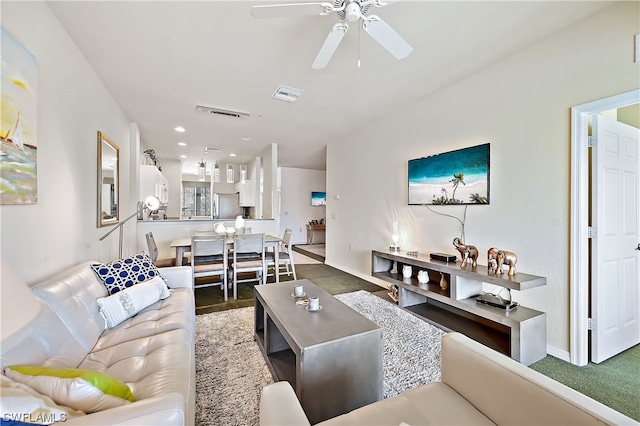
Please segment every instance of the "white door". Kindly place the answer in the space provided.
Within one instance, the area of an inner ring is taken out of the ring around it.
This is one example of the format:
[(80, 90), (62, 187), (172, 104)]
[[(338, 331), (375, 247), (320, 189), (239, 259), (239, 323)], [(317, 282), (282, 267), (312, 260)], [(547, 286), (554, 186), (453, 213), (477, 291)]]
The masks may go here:
[(591, 338), (591, 361), (597, 364), (635, 345), (640, 342), (640, 229), (639, 199), (640, 193), (639, 129), (612, 120), (600, 115), (593, 115), (593, 134), (596, 139), (593, 151), (592, 194), (592, 225), (595, 229), (595, 236), (592, 240), (591, 311), (593, 322)]

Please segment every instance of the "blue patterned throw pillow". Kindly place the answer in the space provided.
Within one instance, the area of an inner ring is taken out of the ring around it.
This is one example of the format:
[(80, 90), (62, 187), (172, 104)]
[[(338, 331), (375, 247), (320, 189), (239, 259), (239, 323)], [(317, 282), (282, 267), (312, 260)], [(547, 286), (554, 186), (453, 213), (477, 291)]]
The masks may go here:
[(106, 287), (109, 294), (113, 294), (139, 283), (144, 282), (160, 275), (159, 271), (153, 263), (150, 257), (145, 252), (141, 252), (133, 256), (113, 261), (106, 264), (96, 264), (90, 265), (96, 274)]

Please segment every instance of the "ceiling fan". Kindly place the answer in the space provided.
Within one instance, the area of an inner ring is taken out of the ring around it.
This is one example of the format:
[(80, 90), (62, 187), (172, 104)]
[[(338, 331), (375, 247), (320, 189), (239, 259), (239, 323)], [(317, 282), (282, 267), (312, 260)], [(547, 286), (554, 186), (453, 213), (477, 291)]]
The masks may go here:
[(347, 22), (357, 22), (361, 20), (363, 30), (399, 60), (408, 56), (413, 49), (403, 38), (377, 15), (367, 15), (370, 6), (382, 7), (395, 0), (334, 0), (333, 4), (326, 2), (297, 3), (266, 5), (257, 5), (252, 7), (252, 15), (256, 18), (267, 18), (314, 15), (325, 16), (334, 13), (342, 21), (334, 25), (321, 48), (312, 65), (312, 69), (321, 69), (326, 67), (348, 29)]

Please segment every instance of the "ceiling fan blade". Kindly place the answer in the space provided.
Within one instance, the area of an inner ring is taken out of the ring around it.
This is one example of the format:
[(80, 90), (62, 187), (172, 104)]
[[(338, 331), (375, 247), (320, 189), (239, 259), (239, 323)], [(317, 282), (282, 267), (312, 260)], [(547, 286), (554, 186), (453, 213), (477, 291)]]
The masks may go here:
[(319, 15), (327, 15), (331, 13), (332, 9), (332, 4), (325, 2), (314, 2), (312, 3), (297, 3), (268, 5), (261, 5), (253, 6), (251, 13), (255, 18), (271, 18), (296, 16)]
[(366, 18), (363, 23), (363, 29), (373, 38), (387, 50), (398, 59), (402, 59), (408, 56), (412, 52), (413, 48), (394, 30), (385, 22), (376, 15), (371, 15)]
[(325, 68), (330, 60), (348, 29), (348, 25), (344, 23), (336, 23), (333, 27), (315, 59), (312, 65), (312, 69), (320, 69)]

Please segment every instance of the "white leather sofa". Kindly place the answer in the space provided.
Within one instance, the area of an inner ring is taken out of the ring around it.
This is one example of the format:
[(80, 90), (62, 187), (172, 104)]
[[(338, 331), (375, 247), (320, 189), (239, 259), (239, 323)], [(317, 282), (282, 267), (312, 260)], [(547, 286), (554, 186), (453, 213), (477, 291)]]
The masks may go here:
[[(441, 381), (427, 384), (325, 421), (321, 425), (445, 425), (594, 425), (598, 424), (619, 425), (637, 425), (637, 422), (590, 398), (458, 333), (448, 333), (442, 337)], [(260, 404), (260, 422), (261, 426), (310, 425), (289, 382), (278, 382), (263, 388)]]
[[(107, 295), (107, 291), (90, 267), (93, 262), (86, 262), (68, 269), (55, 277), (32, 287), (32, 291), (41, 302), (40, 310), (35, 319), (2, 341), (0, 362), (3, 372), (5, 367), (15, 365), (31, 365), (64, 368), (88, 369), (106, 374), (127, 384), (136, 398), (136, 402), (65, 420), (64, 425), (175, 425), (194, 424), (195, 408), (195, 363), (194, 352), (195, 314), (191, 272), (189, 267), (160, 268), (160, 272), (172, 292), (171, 296), (153, 304), (111, 329), (105, 329), (105, 320), (100, 314), (96, 300)], [(12, 297), (5, 293), (1, 297)]]

